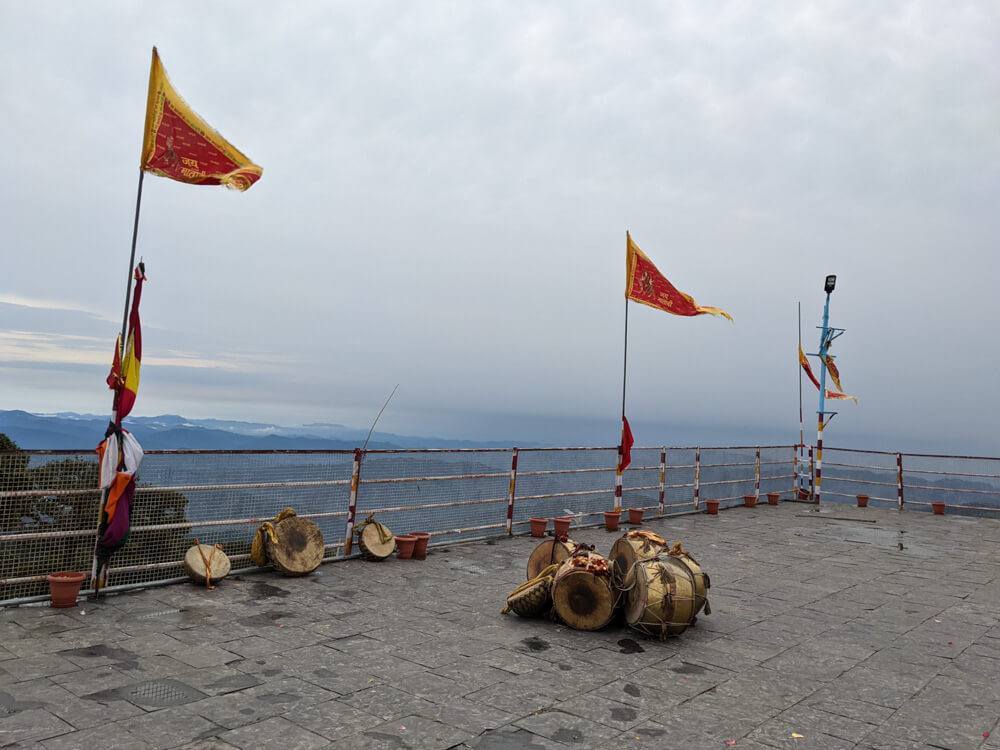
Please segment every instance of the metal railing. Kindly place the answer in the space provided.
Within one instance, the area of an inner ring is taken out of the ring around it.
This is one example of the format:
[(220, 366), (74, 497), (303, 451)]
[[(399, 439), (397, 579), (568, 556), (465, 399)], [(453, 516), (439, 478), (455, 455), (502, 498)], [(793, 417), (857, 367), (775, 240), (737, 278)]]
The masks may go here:
[[(614, 505), (616, 448), (581, 448), (392, 450), (350, 451), (147, 451), (140, 468), (128, 542), (113, 558), (108, 581), (110, 590), (184, 580), (183, 557), (196, 538), (201, 544), (221, 544), (235, 571), (251, 569), (250, 545), (257, 526), (289, 506), (318, 524), (324, 536), (327, 561), (353, 556), (349, 541), (355, 524), (371, 513), (396, 533), (426, 530), (437, 544), (525, 532), (530, 517), (574, 516), (577, 524), (592, 523)], [(93, 451), (26, 451), (0, 453), (0, 605), (47, 598), (46, 574), (63, 570), (89, 571), (99, 511), (98, 466)], [(791, 479), (790, 446), (714, 448), (632, 448), (632, 465), (624, 472), (623, 505), (661, 514), (696, 512), (706, 500), (720, 500), (721, 507), (741, 501), (744, 495), (786, 490)]]
[(929, 511), (936, 504), (942, 504), (948, 512), (966, 515), (981, 515), (1000, 511), (1000, 458), (988, 457), (901, 453), (826, 447), (823, 469), (822, 500), (854, 502), (857, 495), (866, 495), (871, 503), (883, 506), (892, 505), (901, 510), (907, 507)]

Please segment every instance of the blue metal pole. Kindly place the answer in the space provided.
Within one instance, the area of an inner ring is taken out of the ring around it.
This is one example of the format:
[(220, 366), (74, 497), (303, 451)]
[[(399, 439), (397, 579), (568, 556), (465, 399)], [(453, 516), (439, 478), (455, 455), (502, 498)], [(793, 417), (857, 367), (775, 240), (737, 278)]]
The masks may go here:
[(820, 360), (820, 386), (817, 431), (817, 448), (815, 470), (814, 503), (819, 504), (821, 495), (822, 461), (822, 443), (824, 426), (825, 406), (825, 393), (826, 365), (825, 361), (829, 346), (829, 314), (830, 292), (827, 292), (824, 310), (819, 352)]

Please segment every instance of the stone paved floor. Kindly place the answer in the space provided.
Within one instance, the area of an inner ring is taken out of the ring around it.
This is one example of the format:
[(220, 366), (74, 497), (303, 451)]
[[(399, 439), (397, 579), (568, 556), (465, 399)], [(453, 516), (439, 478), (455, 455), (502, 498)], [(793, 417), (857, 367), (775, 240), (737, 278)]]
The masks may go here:
[[(650, 641), (618, 624), (594, 633), (499, 613), (507, 593), (524, 580), (525, 561), (536, 540), (526, 537), (432, 549), (427, 561), (346, 562), (327, 565), (305, 579), (260, 574), (225, 580), (214, 592), (182, 584), (110, 597), (69, 610), (29, 607), (0, 609), (0, 747), (67, 748), (467, 748), (521, 750), (555, 748), (914, 748), (1000, 748), (1000, 521), (837, 506), (813, 514), (806, 505), (785, 504), (651, 521), (647, 527), (684, 544), (712, 576), (712, 613), (678, 638)], [(572, 535), (607, 554), (616, 535), (599, 529), (577, 529)]]

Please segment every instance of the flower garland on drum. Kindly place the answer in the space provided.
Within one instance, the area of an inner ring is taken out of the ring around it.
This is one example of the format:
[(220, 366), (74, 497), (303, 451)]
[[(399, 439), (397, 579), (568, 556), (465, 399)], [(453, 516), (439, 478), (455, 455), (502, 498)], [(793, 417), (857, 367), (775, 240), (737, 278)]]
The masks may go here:
[(642, 529), (641, 529), (627, 531), (627, 536), (632, 539), (642, 539), (663, 546), (667, 546), (666, 540), (654, 532)]
[(586, 553), (571, 557), (565, 562), (569, 567), (586, 570), (600, 576), (610, 577), (610, 568), (609, 561), (605, 558), (599, 555), (592, 553)]

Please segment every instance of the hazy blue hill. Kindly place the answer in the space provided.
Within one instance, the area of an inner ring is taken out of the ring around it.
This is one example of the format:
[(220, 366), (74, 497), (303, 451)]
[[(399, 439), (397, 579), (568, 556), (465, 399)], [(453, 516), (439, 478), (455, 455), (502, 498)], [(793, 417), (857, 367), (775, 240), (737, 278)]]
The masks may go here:
[[(363, 445), (367, 431), (330, 423), (289, 426), (211, 419), (189, 419), (179, 415), (161, 415), (152, 417), (128, 417), (124, 425), (136, 434), (145, 450), (349, 450)], [(89, 449), (98, 444), (103, 437), (108, 423), (107, 418), (98, 415), (67, 412), (43, 415), (33, 414), (20, 410), (0, 411), (0, 430), (25, 449), (59, 450)], [(375, 432), (368, 444), (368, 449), (419, 448), (510, 448), (514, 443), (510, 441), (463, 441), (434, 437), (406, 436)], [(538, 445), (521, 442), (522, 447)]]

